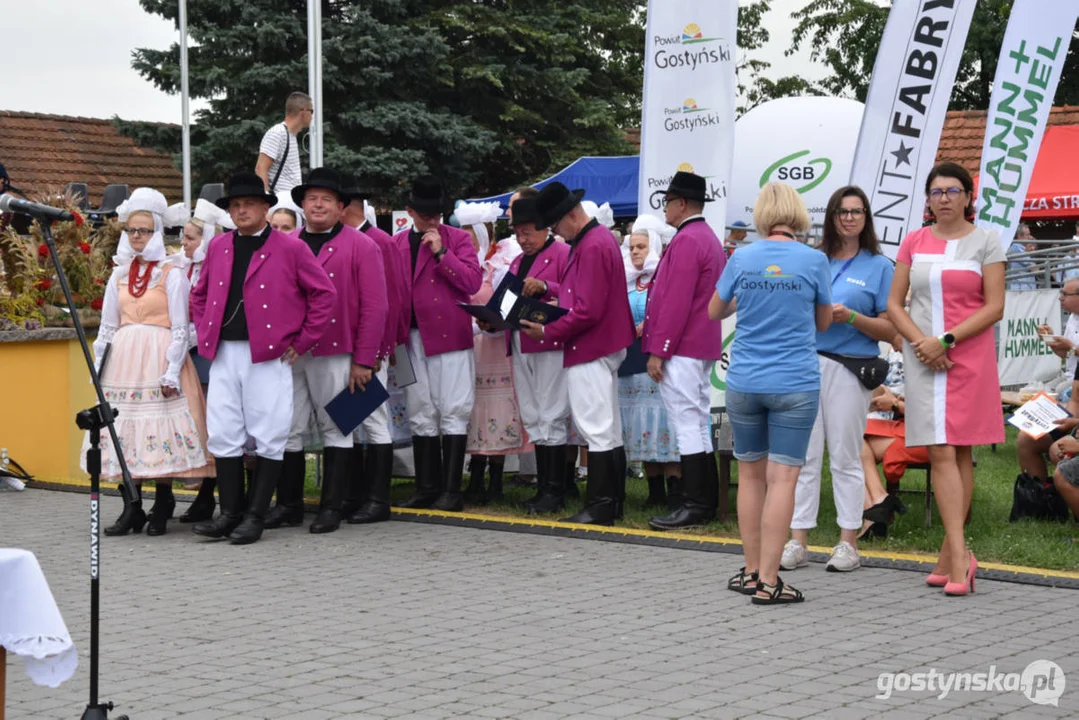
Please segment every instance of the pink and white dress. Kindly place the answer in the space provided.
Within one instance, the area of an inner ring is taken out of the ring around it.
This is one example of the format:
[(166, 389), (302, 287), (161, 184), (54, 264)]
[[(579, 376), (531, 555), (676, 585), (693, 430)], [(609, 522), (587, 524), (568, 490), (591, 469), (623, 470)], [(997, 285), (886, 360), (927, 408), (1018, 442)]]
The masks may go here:
[[(935, 372), (918, 360), (911, 345), (904, 342), (906, 422), (906, 445), (911, 446), (943, 445), (972, 446), (1004, 442), (1005, 436), (993, 329), (989, 329), (958, 344), (947, 353), (955, 366), (947, 371)], [(908, 233), (898, 250), (897, 261), (910, 265), (911, 300), (909, 313), (915, 324), (927, 335), (939, 336), (953, 329), (985, 304), (982, 270), (985, 265), (1006, 262), (1005, 253), (997, 233), (976, 228), (964, 238), (944, 241), (934, 235), (931, 226)]]

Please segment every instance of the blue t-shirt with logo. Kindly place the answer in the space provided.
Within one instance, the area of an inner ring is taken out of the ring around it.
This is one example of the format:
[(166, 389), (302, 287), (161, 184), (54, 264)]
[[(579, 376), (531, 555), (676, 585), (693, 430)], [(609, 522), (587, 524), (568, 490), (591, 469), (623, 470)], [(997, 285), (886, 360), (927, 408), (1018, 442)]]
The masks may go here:
[[(883, 255), (875, 255), (863, 249), (852, 258), (840, 260), (829, 259), (833, 303), (841, 304), (862, 315), (875, 317), (885, 312), (894, 270), (892, 262)], [(867, 358), (881, 355), (878, 342), (846, 323), (834, 323), (825, 332), (818, 332), (816, 338), (818, 350), (851, 357)]]
[(732, 253), (717, 285), (717, 293), (726, 303), (737, 297), (737, 326), (731, 352), (731, 363), (727, 373), (727, 386), (732, 390), (749, 393), (787, 393), (819, 390), (820, 374), (816, 351), (816, 307), (831, 303), (831, 277), (828, 271), (828, 258), (822, 253), (796, 241), (759, 240)]

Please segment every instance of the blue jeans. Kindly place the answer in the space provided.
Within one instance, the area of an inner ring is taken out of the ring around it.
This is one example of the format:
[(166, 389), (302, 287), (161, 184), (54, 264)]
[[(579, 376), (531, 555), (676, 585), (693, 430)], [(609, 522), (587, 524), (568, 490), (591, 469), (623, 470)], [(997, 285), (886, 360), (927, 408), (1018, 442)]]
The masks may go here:
[(733, 430), (735, 459), (752, 463), (766, 457), (773, 462), (791, 466), (803, 466), (819, 403), (819, 391), (787, 393), (744, 393), (727, 388), (726, 406)]

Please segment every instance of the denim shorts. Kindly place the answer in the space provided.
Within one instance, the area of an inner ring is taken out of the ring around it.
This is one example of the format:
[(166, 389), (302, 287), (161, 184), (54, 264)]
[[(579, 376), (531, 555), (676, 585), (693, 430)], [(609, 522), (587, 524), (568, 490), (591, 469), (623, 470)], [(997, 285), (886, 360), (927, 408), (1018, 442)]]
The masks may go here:
[(753, 463), (765, 458), (782, 465), (803, 466), (812, 430), (818, 412), (819, 391), (787, 393), (744, 393), (728, 389), (726, 393), (726, 407), (733, 431), (735, 459)]

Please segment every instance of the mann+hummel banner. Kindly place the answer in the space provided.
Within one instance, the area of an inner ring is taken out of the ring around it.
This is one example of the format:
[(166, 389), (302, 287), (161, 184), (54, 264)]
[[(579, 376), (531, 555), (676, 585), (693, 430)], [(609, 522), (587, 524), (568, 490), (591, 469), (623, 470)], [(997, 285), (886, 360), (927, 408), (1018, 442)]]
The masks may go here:
[(1006, 249), (1014, 238), (1058, 83), (1066, 60), (1079, 9), (1079, 0), (1015, 0), (1012, 9), (998, 61), (988, 113), (979, 178), (976, 225), (997, 231)]
[(709, 196), (715, 201), (705, 204), (705, 217), (718, 234), (725, 222), (727, 196), (733, 158), (736, 82), (735, 71), (737, 0), (649, 0), (647, 19), (640, 157), (639, 214), (651, 213), (662, 216), (661, 196), (651, 197), (655, 191), (666, 189), (676, 170), (689, 171), (706, 178)]
[(851, 183), (862, 187), (870, 197), (875, 226), (885, 253), (894, 260), (899, 245), (906, 233), (921, 226), (925, 202), (924, 181), (934, 161), (950, 97), (976, 2), (972, 0), (914, 0), (893, 3), (876, 57), (851, 174)]

